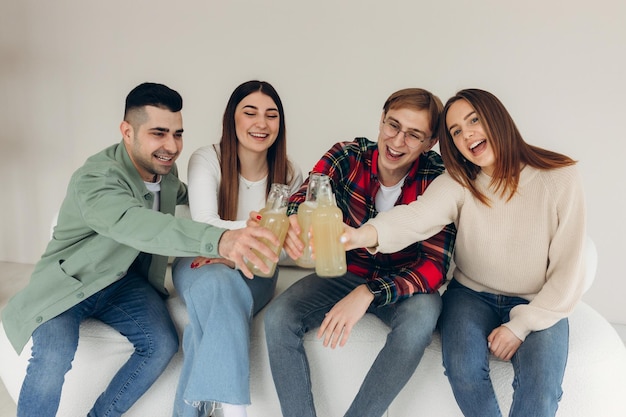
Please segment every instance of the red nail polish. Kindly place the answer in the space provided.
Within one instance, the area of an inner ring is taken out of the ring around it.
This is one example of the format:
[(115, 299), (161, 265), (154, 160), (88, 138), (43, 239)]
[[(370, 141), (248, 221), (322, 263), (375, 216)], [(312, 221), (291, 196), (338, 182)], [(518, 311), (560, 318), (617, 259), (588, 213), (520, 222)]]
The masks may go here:
[(197, 268), (198, 264), (196, 263), (192, 263), (191, 266), (192, 270), (193, 269)]
[(257, 220), (261, 220), (262, 216), (261, 215), (257, 215), (256, 218)]

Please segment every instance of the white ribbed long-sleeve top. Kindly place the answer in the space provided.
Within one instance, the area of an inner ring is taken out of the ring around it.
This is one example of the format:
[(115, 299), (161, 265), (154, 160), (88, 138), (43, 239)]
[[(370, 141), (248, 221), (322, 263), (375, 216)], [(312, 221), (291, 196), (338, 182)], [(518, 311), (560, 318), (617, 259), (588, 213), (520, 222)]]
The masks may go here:
[[(188, 165), (188, 175), (189, 203), (192, 220), (211, 224), (218, 227), (229, 229), (237, 229), (245, 227), (251, 211), (259, 211), (265, 206), (267, 177), (255, 182), (251, 182), (239, 176), (239, 185), (237, 220), (233, 221), (221, 219), (218, 213), (218, 195), (221, 178), (221, 172), (219, 159), (217, 155), (219, 145), (209, 145), (197, 149), (190, 158)], [(303, 182), (301, 170), (292, 162), (294, 169), (294, 174), (289, 183), (290, 193), (297, 191)]]

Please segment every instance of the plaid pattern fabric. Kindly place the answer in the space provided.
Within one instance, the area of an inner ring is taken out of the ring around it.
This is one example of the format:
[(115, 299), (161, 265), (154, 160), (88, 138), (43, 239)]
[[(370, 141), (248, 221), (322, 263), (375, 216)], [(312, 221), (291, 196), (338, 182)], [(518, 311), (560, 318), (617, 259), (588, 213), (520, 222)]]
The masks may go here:
[[(453, 250), (456, 228), (451, 224), (426, 241), (414, 243), (401, 251), (389, 254), (378, 253), (373, 255), (363, 248), (347, 252), (348, 270), (368, 280), (377, 280), (382, 292), (378, 305), (383, 305), (393, 303), (417, 293), (431, 293), (437, 291), (445, 281)], [(377, 170), (378, 149), (376, 143), (364, 138), (357, 138), (353, 141), (336, 143), (317, 163), (311, 171), (328, 175), (331, 179), (338, 207), (342, 210), (345, 224), (358, 228), (376, 215), (375, 197), (380, 187)], [(407, 204), (415, 200), (437, 176), (444, 172), (443, 160), (436, 152), (432, 151), (421, 155), (413, 166), (406, 179), (396, 205)], [(297, 213), (297, 207), (305, 200), (308, 181), (307, 179), (300, 189), (291, 196), (288, 211), (288, 215)]]

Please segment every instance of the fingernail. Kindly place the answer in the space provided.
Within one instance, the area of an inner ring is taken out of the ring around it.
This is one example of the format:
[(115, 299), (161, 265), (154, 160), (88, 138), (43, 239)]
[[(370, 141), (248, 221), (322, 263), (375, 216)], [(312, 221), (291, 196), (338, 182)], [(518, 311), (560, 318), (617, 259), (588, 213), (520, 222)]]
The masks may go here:
[(262, 216), (261, 215), (257, 215), (256, 218), (257, 220), (261, 220)]
[(211, 263), (211, 261), (209, 258), (207, 261), (206, 259), (206, 264)]
[(191, 266), (192, 270), (193, 269), (197, 268), (198, 264), (196, 263), (192, 263)]

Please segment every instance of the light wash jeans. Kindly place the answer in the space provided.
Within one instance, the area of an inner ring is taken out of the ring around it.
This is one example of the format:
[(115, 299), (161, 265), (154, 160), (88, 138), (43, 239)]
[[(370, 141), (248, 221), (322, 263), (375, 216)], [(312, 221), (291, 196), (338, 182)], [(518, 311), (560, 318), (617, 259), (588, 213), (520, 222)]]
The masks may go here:
[(192, 417), (207, 416), (215, 402), (241, 405), (250, 404), (249, 373), (249, 346), (251, 318), (269, 302), (274, 294), (278, 273), (278, 268), (272, 278), (255, 277), (249, 280), (238, 271), (221, 264), (206, 265), (192, 270), (190, 266), (194, 258), (177, 258), (172, 266), (173, 281), (177, 291), (185, 302), (189, 318), (189, 322), (184, 331), (183, 340), (184, 361), (175, 398), (174, 417)]
[(88, 417), (109, 417), (120, 416), (128, 410), (154, 382), (162, 372), (178, 349), (178, 339), (176, 331), (162, 298), (143, 276), (131, 269), (126, 276), (56, 317), (44, 323), (36, 329), (32, 336), (33, 343), (32, 354), (18, 400), (17, 417), (55, 417), (59, 405), (64, 376), (71, 367), (79, 339), (80, 322), (87, 318), (95, 318), (111, 326), (130, 340), (135, 350), (128, 360), (118, 371), (89, 413)]
[[(443, 296), (443, 309), (440, 321), (444, 366), (455, 397), (459, 406), (466, 417), (500, 417), (501, 413), (489, 374), (489, 353), (487, 339), (492, 330), (509, 321), (510, 310), (517, 305), (529, 303), (525, 299), (474, 291), (452, 280)], [(555, 415), (562, 392), (561, 386), (568, 355), (569, 328), (567, 319), (562, 319), (550, 328), (540, 331), (530, 333), (511, 359), (514, 371), (513, 400), (509, 417), (551, 417)]]
[[(284, 417), (312, 417), (316, 415), (311, 387), (310, 371), (303, 343), (305, 333), (319, 326), (330, 309), (355, 288), (365, 282), (363, 278), (349, 272), (341, 278), (321, 278), (314, 274), (299, 280), (279, 296), (269, 305), (265, 314), (265, 328), (271, 369)], [(373, 363), (348, 411), (344, 416), (355, 417), (380, 417), (413, 374), (423, 355), (425, 349), (430, 342), (441, 310), (441, 299), (438, 293), (430, 294), (418, 294), (394, 304), (381, 307), (369, 307), (368, 312), (374, 314), (391, 328), (384, 346)]]

